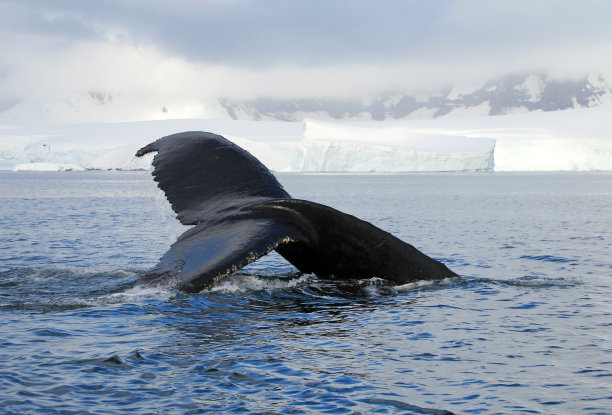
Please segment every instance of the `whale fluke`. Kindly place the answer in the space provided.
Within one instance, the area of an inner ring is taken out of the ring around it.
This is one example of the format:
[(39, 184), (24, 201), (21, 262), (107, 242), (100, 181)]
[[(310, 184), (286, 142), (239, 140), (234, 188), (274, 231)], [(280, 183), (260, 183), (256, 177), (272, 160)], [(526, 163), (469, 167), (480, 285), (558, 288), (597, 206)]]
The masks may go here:
[(190, 292), (197, 292), (210, 287), (232, 273), (274, 250), (302, 272), (315, 274), (319, 276), (355, 279), (378, 277), (400, 284), (420, 280), (437, 279), (458, 276), (443, 264), (425, 255), (409, 244), (367, 222), (327, 206), (304, 200), (292, 199), (268, 169), (248, 152), (218, 134), (201, 132), (185, 132), (161, 138), (139, 150), (135, 155), (140, 157), (151, 152), (157, 152), (153, 160), (154, 179), (165, 193), (181, 223), (194, 226), (181, 235), (159, 262), (144, 278), (149, 280), (176, 279), (178, 288)]
[(195, 132), (186, 132), (163, 137), (137, 151), (136, 156), (140, 157), (151, 152), (157, 152), (153, 160), (153, 175), (177, 214), (177, 220), (186, 225), (194, 225), (222, 212), (239, 209), (250, 204), (276, 198), (290, 198), (273, 175), (266, 167), (248, 152), (221, 136), (209, 133)]

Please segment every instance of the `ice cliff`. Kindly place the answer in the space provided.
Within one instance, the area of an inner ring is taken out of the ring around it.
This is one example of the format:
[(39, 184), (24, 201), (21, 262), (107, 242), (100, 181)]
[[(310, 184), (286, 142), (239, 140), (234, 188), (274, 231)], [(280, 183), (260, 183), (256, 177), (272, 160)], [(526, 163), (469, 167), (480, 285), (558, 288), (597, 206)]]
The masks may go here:
[(305, 120), (305, 130), (303, 140), (303, 162), (302, 171), (309, 172), (413, 172), (436, 171), (485, 171), (493, 169), (493, 152), (495, 140), (491, 139), (422, 132), (411, 127), (410, 123), (365, 123), (361, 126)]
[(551, 112), (536, 112), (514, 115), (383, 122), (325, 122), (307, 119), (303, 122), (264, 122), (221, 120), (173, 120), (124, 123), (36, 126), (0, 125), (0, 170), (50, 170), (119, 169), (128, 170), (148, 168), (151, 159), (137, 160), (133, 155), (138, 148), (159, 137), (181, 131), (209, 131), (224, 135), (252, 153), (273, 171), (340, 172), (502, 171), (570, 171), (595, 170), (612, 171), (612, 106)]

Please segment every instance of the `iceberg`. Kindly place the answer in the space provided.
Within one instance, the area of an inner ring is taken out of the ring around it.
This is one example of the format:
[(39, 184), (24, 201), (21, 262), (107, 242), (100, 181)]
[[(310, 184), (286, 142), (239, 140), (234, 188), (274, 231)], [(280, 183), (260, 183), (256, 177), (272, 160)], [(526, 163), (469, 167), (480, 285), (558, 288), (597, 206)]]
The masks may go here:
[(304, 150), (303, 172), (443, 172), (466, 171), (493, 171), (493, 147), (488, 151), (478, 153), (444, 152), (427, 152), (377, 145), (327, 141), (305, 141)]
[(36, 162), (32, 163), (17, 163), (13, 168), (14, 171), (56, 171), (60, 172), (67, 171), (83, 171), (86, 169), (81, 166), (72, 164), (60, 163)]
[(209, 131), (223, 135), (250, 152), (272, 170), (279, 172), (374, 172), (519, 171), (612, 171), (612, 106), (552, 112), (535, 112), (511, 115), (400, 121), (371, 122), (332, 122), (307, 119), (303, 122), (285, 122), (185, 119), (120, 123), (34, 126), (0, 125), (0, 170), (74, 171), (79, 170), (129, 170), (148, 169), (152, 158), (136, 159), (134, 155), (137, 149), (160, 137), (182, 131)]
[(495, 152), (495, 171), (501, 172), (536, 171), (612, 171), (612, 139), (564, 139), (544, 138), (535, 140), (527, 139), (497, 140)]
[(492, 150), (491, 169), (497, 172), (545, 171), (612, 171), (612, 106), (549, 112), (534, 111), (529, 113), (509, 115), (432, 119), (389, 122), (334, 123), (306, 120), (304, 139), (304, 171), (467, 171), (490, 170), (486, 166), (488, 151)]
[(536, 111), (520, 114), (464, 118), (452, 118), (421, 120), (414, 120), (413, 127), (425, 132), (443, 132), (476, 138), (481, 137), (495, 138), (494, 161), (494, 172), (550, 171), (612, 171), (612, 106), (599, 107), (548, 112)]
[(211, 131), (225, 136), (251, 152), (276, 171), (298, 171), (301, 165), (301, 147), (300, 142), (303, 130), (302, 123), (278, 122), (258, 122), (223, 120), (197, 120), (169, 120), (122, 123), (34, 126), (0, 126), (0, 170), (25, 170), (48, 171), (85, 170), (137, 170), (149, 168), (153, 157), (135, 158), (135, 153), (139, 148), (160, 137), (182, 131)]
[(303, 164), (302, 171), (309, 172), (432, 172), (455, 171), (492, 171), (495, 140), (491, 139), (422, 132), (413, 128), (409, 122), (364, 123), (360, 125), (315, 121), (306, 119), (303, 143)]

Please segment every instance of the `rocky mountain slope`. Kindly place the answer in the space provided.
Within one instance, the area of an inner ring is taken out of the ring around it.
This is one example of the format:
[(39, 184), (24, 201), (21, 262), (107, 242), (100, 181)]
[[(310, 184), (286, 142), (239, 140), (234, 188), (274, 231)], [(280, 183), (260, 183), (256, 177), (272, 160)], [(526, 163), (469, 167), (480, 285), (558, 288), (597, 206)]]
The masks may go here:
[(249, 100), (240, 100), (224, 98), (180, 97), (156, 96), (152, 94), (137, 94), (120, 91), (111, 92), (94, 90), (64, 97), (47, 98), (34, 96), (20, 100), (0, 99), (0, 125), (16, 124), (20, 125), (98, 123), (174, 119), (217, 119), (287, 121), (301, 121), (305, 118), (352, 121), (423, 119), (446, 117), (512, 114), (537, 110), (548, 111), (601, 106), (612, 103), (612, 90), (607, 80), (602, 76), (585, 76), (581, 79), (571, 80), (557, 79), (543, 74), (522, 73), (508, 75), (486, 82), (478, 88), (471, 90), (450, 89), (427, 95), (419, 95), (406, 91), (394, 91), (371, 96), (366, 101), (358, 99), (324, 99), (310, 98), (288, 99), (261, 98)]
[(418, 97), (408, 92), (382, 94), (366, 102), (358, 100), (308, 99), (284, 100), (263, 98), (246, 101), (223, 99), (218, 100), (231, 118), (239, 120), (278, 120), (299, 121), (306, 117), (330, 120), (391, 120), (432, 118), (448, 116), (495, 115), (527, 112), (536, 110), (549, 111), (599, 106), (612, 102), (612, 90), (602, 76), (587, 76), (577, 80), (563, 80), (551, 78), (544, 74), (522, 73), (508, 75), (486, 82), (478, 89), (471, 91), (448, 90), (425, 97)]

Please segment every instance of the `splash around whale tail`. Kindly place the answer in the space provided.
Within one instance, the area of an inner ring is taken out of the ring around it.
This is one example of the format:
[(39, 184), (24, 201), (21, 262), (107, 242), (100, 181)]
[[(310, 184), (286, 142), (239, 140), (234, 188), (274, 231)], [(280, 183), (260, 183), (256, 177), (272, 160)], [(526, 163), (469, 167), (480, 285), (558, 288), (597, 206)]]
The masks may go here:
[(211, 287), (227, 276), (263, 256), (275, 250), (302, 272), (313, 273), (319, 276), (355, 279), (377, 277), (404, 284), (416, 280), (445, 278), (457, 276), (443, 264), (420, 252), (412, 246), (367, 222), (324, 205), (304, 200), (292, 199), (268, 169), (248, 152), (218, 134), (201, 132), (185, 132), (161, 138), (139, 150), (136, 156), (157, 152), (153, 160), (154, 179), (165, 193), (181, 223), (194, 226), (181, 235), (149, 273), (144, 278), (148, 280), (175, 279), (179, 288), (189, 292), (197, 292)]

